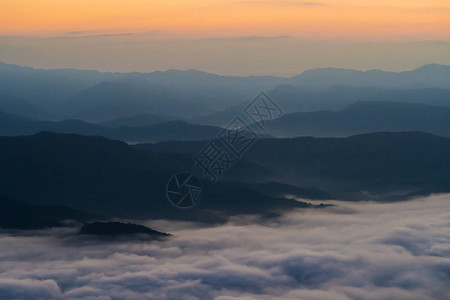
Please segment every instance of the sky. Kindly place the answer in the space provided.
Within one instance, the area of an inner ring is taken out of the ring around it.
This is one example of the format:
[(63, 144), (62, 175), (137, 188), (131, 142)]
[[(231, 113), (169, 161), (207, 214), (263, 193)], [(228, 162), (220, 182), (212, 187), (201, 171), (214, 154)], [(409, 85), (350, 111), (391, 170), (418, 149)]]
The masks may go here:
[(449, 299), (450, 261), (450, 213), (448, 207), (449, 193), (397, 203), (345, 202), (333, 202), (336, 206), (323, 209), (300, 209), (276, 219), (262, 221), (252, 216), (234, 217), (228, 223), (211, 227), (200, 227), (192, 223), (160, 221), (143, 222), (157, 230), (170, 232), (173, 236), (165, 241), (130, 240), (126, 242), (83, 238), (76, 236), (77, 228), (49, 229), (36, 234), (11, 232), (0, 234), (0, 295), (8, 299), (156, 299), (273, 300), (277, 299), (298, 300), (418, 300)]
[(343, 67), (361, 69), (375, 68), (396, 71), (414, 68), (427, 63), (450, 64), (450, 0), (407, 0), (387, 1), (325, 0), (321, 1), (271, 0), (174, 0), (170, 1), (154, 0), (40, 0), (0, 0), (0, 61), (45, 68), (69, 67), (110, 71), (150, 71), (172, 69), (198, 69), (219, 74), (258, 75), (268, 74), (289, 76), (314, 67)]

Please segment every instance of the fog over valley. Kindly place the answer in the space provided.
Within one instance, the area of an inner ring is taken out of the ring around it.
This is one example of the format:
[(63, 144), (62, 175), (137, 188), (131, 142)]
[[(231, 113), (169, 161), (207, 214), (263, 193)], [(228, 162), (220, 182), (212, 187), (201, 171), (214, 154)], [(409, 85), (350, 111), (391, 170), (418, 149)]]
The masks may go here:
[(153, 228), (168, 230), (173, 236), (164, 241), (152, 242), (137, 239), (128, 241), (83, 239), (78, 236), (75, 228), (42, 230), (37, 235), (26, 232), (3, 232), (0, 239), (0, 293), (4, 299), (22, 299), (31, 297), (38, 299), (272, 299), (446, 299), (450, 296), (447, 284), (450, 279), (450, 226), (449, 194), (442, 194), (403, 202), (384, 204), (369, 202), (347, 203), (331, 201), (335, 206), (320, 210), (295, 210), (278, 218), (264, 219), (251, 215), (234, 218), (223, 225), (208, 227), (182, 222), (152, 221), (138, 221)]
[(445, 0), (386, 1), (326, 0), (317, 1), (215, 0), (156, 1), (16, 0), (1, 5), (0, 14), (0, 300), (425, 300), (450, 300), (450, 55), (450, 2)]

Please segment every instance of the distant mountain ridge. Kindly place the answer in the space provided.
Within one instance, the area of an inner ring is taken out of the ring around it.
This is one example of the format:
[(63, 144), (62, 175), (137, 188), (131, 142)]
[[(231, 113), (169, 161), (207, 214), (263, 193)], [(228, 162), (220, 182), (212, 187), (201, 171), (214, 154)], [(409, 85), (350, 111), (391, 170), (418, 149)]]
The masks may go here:
[[(265, 122), (266, 133), (260, 133), (260, 138), (275, 137), (291, 137), (304, 136), (327, 137), (341, 137), (374, 132), (385, 131), (390, 132), (419, 131), (426, 132), (450, 138), (450, 107), (444, 107), (421, 104), (374, 101), (364, 101), (355, 103), (340, 111), (320, 111), (288, 113), (277, 119)], [(173, 140), (192, 141), (213, 139), (224, 129), (220, 127), (194, 124), (179, 120), (175, 120), (157, 123), (167, 118), (150, 116), (120, 119), (111, 123), (122, 124), (143, 124), (156, 122), (152, 125), (135, 127), (131, 126), (109, 127), (103, 125), (93, 124), (78, 120), (67, 120), (56, 122), (32, 120), (24, 117), (0, 112), (0, 135), (11, 136), (33, 134), (44, 131), (60, 133), (73, 133), (91, 136), (101, 136), (133, 143), (155, 142)]]
[(199, 114), (212, 111), (209, 107), (202, 105), (175, 93), (167, 88), (151, 83), (139, 84), (121, 81), (115, 81), (111, 82), (103, 82), (80, 92), (55, 106), (58, 114), (65, 117), (94, 121), (104, 121), (123, 116), (129, 116), (139, 114), (145, 112), (157, 112), (157, 114), (171, 116), (172, 118), (189, 117)]
[(269, 92), (270, 96), (279, 103), (287, 113), (292, 112), (327, 110), (340, 110), (356, 102), (371, 101), (417, 103), (432, 105), (450, 107), (450, 89), (423, 88), (421, 89), (393, 89), (387, 90), (379, 88), (369, 87), (359, 87), (337, 86), (332, 87), (322, 90), (313, 90), (305, 88), (300, 88), (288, 85), (282, 85)]
[(342, 86), (365, 87), (369, 86), (385, 88), (441, 88), (448, 89), (450, 86), (450, 66), (434, 64), (427, 64), (410, 71), (396, 72), (390, 72), (379, 70), (360, 71), (348, 69), (326, 68), (320, 68), (306, 71), (299, 75), (295, 76), (290, 79), (290, 83), (296, 86), (311, 87), (318, 87), (322, 88), (336, 86)]
[(55, 119), (75, 118), (95, 122), (103, 122), (113, 118), (127, 117), (136, 114), (159, 114), (186, 118), (214, 113), (250, 101), (261, 91), (270, 91), (281, 85), (291, 85), (297, 88), (324, 89), (336, 86), (346, 86), (355, 88), (368, 87), (387, 89), (412, 89), (425, 88), (450, 89), (450, 66), (434, 65), (426, 65), (414, 70), (396, 73), (374, 70), (365, 72), (353, 70), (331, 69), (333, 68), (311, 70), (290, 78), (270, 76), (221, 76), (193, 70), (185, 71), (172, 70), (163, 72), (143, 73), (105, 73), (71, 69), (49, 70), (35, 69), (0, 63), (0, 93), (24, 100), (31, 104), (38, 106)]
[(45, 113), (39, 105), (32, 104), (25, 100), (21, 98), (14, 97), (9, 95), (0, 93), (0, 111), (5, 112), (11, 114), (17, 114), (22, 115), (33, 118), (38, 118), (45, 117)]
[(134, 127), (149, 126), (170, 121), (176, 120), (176, 118), (168, 116), (163, 115), (143, 114), (139, 114), (130, 117), (126, 117), (109, 120), (98, 124), (99, 125), (114, 128), (125, 126)]
[(339, 137), (367, 133), (383, 131), (395, 132), (408, 131), (419, 131), (426, 132), (441, 136), (450, 137), (450, 107), (443, 107), (420, 104), (389, 102), (375, 102), (367, 101), (353, 104), (341, 111), (327, 111), (301, 112), (286, 114), (280, 118), (266, 122), (267, 132), (272, 135), (280, 137), (314, 136), (317, 137)]
[(223, 129), (219, 127), (192, 124), (179, 120), (169, 121), (152, 125), (136, 127), (124, 126), (114, 128), (93, 124), (78, 120), (66, 120), (58, 122), (42, 121), (33, 120), (20, 116), (8, 114), (0, 112), (0, 135), (8, 136), (27, 135), (33, 134), (45, 131), (60, 133), (73, 133), (91, 136), (101, 136), (128, 142), (153, 142), (165, 140), (203, 140), (213, 138)]
[[(340, 111), (355, 103), (371, 101), (374, 102), (399, 102), (415, 104), (422, 104), (446, 107), (450, 107), (450, 89), (436, 89), (432, 88), (422, 89), (403, 89), (385, 90), (380, 88), (368, 87), (357, 87), (339, 86), (323, 89), (302, 88), (289, 85), (281, 85), (268, 92), (270, 96), (283, 110), (285, 114), (300, 112), (331, 111)], [(222, 111), (192, 118), (191, 120), (196, 123), (208, 125), (226, 126), (230, 120), (242, 112), (249, 101), (247, 101)]]

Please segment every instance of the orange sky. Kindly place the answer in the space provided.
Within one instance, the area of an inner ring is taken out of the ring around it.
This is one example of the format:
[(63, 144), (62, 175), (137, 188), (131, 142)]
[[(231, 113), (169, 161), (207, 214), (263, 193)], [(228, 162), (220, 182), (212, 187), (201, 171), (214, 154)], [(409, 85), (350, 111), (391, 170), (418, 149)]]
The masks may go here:
[(0, 0), (0, 35), (59, 35), (74, 31), (84, 35), (106, 33), (135, 32), (158, 32), (163, 36), (190, 38), (257, 35), (262, 36), (286, 35), (311, 38), (388, 39), (448, 39), (450, 35), (450, 0), (358, 0), (307, 0), (303, 1), (287, 0), (228, 0), (224, 1), (212, 0), (63, 0)]

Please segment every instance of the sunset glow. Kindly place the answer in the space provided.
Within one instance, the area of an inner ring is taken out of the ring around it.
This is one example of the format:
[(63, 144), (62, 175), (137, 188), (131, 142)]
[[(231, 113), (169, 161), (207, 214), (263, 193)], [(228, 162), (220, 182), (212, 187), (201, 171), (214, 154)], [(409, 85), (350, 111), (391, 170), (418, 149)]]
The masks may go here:
[(62, 1), (50, 0), (35, 1), (29, 0), (3, 1), (0, 16), (0, 35), (40, 35), (118, 33), (137, 32), (157, 32), (166, 37), (176, 37), (193, 38), (254, 35), (263, 36), (288, 35), (298, 37), (326, 39), (331, 38), (362, 39), (447, 39), (450, 35), (450, 2), (445, 0), (426, 1), (422, 0), (378, 1), (326, 0), (318, 2), (286, 0), (277, 1), (267, 0), (222, 1), (214, 0), (165, 1), (149, 0), (102, 0), (88, 1), (66, 0)]

